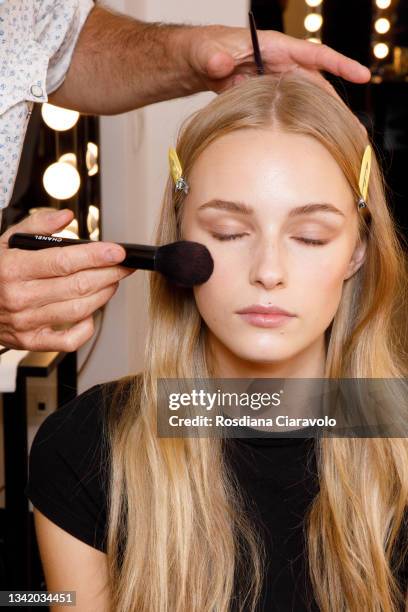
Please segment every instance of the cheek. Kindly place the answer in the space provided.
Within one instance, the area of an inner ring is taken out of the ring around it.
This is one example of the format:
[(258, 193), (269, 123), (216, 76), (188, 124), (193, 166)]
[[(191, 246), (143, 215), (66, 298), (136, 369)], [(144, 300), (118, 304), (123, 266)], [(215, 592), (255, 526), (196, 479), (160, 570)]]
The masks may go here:
[(229, 311), (228, 306), (232, 301), (230, 296), (234, 294), (232, 286), (233, 276), (226, 274), (222, 274), (214, 269), (214, 272), (208, 281), (202, 285), (193, 288), (194, 295), (198, 310), (203, 318), (208, 324), (215, 323), (222, 318), (223, 314), (225, 314)]
[(207, 282), (194, 288), (194, 294), (197, 302), (205, 306), (213, 304), (222, 304), (231, 301), (231, 297), (234, 296), (242, 285), (243, 277), (243, 267), (237, 263), (237, 257), (234, 257), (233, 253), (226, 250), (221, 254), (211, 245), (211, 252), (214, 262), (214, 269), (212, 274)]
[(305, 264), (299, 272), (299, 284), (302, 288), (301, 297), (308, 296), (304, 303), (305, 309), (310, 313), (313, 320), (328, 323), (332, 320), (337, 310), (341, 298), (344, 280), (346, 273), (348, 262), (346, 258), (339, 256), (338, 252), (331, 255), (326, 255), (318, 262), (309, 262), (309, 265)]

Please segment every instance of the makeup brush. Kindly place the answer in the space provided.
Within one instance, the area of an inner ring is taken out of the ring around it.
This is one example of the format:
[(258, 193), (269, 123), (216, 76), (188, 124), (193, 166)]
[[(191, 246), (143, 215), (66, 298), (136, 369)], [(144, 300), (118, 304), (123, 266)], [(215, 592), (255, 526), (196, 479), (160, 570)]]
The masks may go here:
[[(156, 247), (147, 245), (124, 243), (117, 243), (126, 250), (126, 258), (118, 264), (126, 267), (160, 272), (171, 282), (186, 287), (190, 287), (206, 282), (213, 272), (214, 264), (211, 254), (203, 244), (191, 241), (179, 241)], [(72, 239), (55, 236), (21, 233), (15, 233), (9, 239), (8, 244), (10, 248), (17, 248), (29, 250), (36, 250), (58, 246), (67, 246), (91, 243), (96, 241), (84, 239)]]
[(248, 12), (250, 28), (251, 37), (254, 54), (254, 58), (257, 69), (257, 73), (260, 75), (265, 73), (265, 71), (259, 44), (256, 27), (255, 19), (254, 15), (252, 11)]

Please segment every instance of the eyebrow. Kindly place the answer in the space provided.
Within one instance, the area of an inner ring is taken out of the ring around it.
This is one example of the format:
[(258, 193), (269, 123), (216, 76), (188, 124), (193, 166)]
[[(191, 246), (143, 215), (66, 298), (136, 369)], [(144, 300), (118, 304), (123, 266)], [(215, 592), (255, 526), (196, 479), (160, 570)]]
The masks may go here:
[[(201, 205), (198, 209), (199, 210), (210, 208), (243, 214), (248, 216), (254, 214), (254, 209), (250, 206), (242, 202), (228, 201), (218, 199), (214, 199)], [(306, 215), (319, 212), (330, 212), (345, 217), (344, 213), (332, 204), (323, 202), (317, 203), (309, 203), (293, 208), (289, 211), (288, 216), (290, 218), (302, 215)]]

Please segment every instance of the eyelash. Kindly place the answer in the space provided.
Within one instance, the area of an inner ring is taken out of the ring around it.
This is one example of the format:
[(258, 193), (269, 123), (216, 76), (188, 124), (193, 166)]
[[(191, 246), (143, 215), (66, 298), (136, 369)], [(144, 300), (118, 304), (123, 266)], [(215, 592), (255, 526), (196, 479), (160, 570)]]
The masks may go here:
[[(235, 240), (247, 234), (243, 233), (241, 234), (224, 235), (218, 234), (212, 234), (214, 238), (219, 239), (217, 240), (224, 241)], [(298, 238), (294, 238), (297, 240), (305, 244), (312, 246), (321, 246), (327, 244), (327, 242), (320, 240), (314, 239)]]

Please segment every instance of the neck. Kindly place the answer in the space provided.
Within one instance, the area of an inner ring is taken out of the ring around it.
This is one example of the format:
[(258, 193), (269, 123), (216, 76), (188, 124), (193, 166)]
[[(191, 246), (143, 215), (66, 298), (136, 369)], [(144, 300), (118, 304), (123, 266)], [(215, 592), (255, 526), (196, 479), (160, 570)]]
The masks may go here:
[[(207, 360), (212, 366), (212, 378), (218, 378), (259, 379), (263, 378), (294, 379), (304, 379), (285, 386), (285, 400), (284, 405), (277, 409), (270, 410), (268, 416), (275, 416), (280, 413), (295, 418), (319, 416), (320, 403), (315, 401), (319, 394), (322, 381), (317, 379), (325, 379), (325, 367), (326, 353), (324, 335), (314, 343), (290, 359), (267, 363), (242, 360), (231, 352), (214, 337), (209, 337), (208, 352), (211, 357)], [(247, 390), (253, 392), (271, 390), (263, 387), (263, 383), (259, 381), (255, 383), (249, 383)], [(231, 416), (237, 416), (231, 408), (224, 411)], [(276, 428), (272, 427), (272, 431)]]
[(296, 355), (288, 359), (270, 362), (257, 362), (244, 360), (235, 355), (215, 337), (210, 335), (208, 341), (208, 351), (211, 356), (209, 361), (212, 365), (212, 376), (216, 378), (325, 378), (325, 371), (326, 351), (325, 347), (324, 336), (322, 336), (314, 343)]

